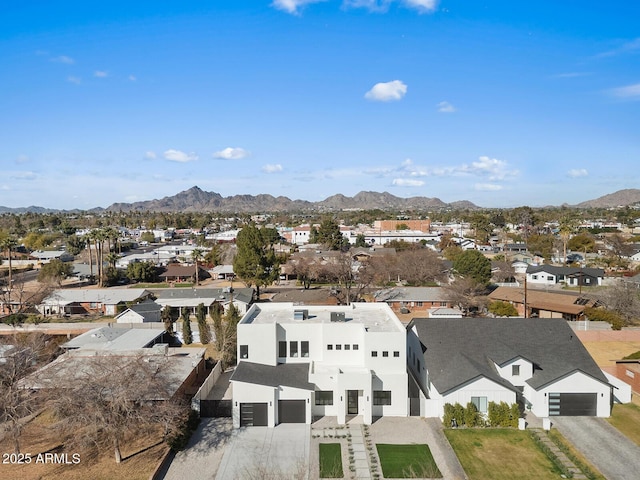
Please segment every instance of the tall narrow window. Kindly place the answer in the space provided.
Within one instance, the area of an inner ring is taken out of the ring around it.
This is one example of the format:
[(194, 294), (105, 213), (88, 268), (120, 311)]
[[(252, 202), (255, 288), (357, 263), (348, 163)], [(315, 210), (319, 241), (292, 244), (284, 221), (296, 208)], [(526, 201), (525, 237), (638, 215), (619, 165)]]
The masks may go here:
[(476, 406), (477, 410), (481, 413), (487, 413), (487, 397), (475, 397), (471, 396), (471, 402)]
[(307, 358), (305, 357), (309, 357), (309, 342), (307, 341), (301, 341), (301, 356)]
[(278, 357), (285, 358), (287, 355), (286, 341), (279, 341), (278, 344)]
[(290, 357), (298, 357), (298, 342), (296, 341), (290, 341), (289, 344), (289, 349)]
[(240, 358), (243, 359), (248, 359), (248, 345), (240, 345)]
[(520, 365), (512, 365), (512, 376), (519, 376), (520, 374)]

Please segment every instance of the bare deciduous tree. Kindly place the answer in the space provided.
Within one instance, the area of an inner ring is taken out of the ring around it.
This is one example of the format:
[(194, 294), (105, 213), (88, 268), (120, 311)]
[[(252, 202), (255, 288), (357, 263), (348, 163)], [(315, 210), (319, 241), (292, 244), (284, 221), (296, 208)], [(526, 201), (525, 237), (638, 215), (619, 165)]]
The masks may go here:
[(105, 355), (84, 359), (80, 367), (75, 367), (73, 372), (67, 371), (64, 362), (60, 363), (54, 393), (51, 397), (50, 406), (58, 421), (56, 426), (64, 437), (68, 446), (75, 446), (94, 452), (104, 448), (112, 448), (117, 464), (122, 461), (121, 447), (129, 435), (142, 433), (162, 428), (165, 436), (175, 427), (175, 423), (181, 416), (180, 412), (186, 408), (182, 403), (172, 398), (171, 381), (171, 368), (167, 358), (161, 355), (142, 355), (135, 357), (124, 357)]
[(445, 287), (450, 300), (454, 305), (467, 314), (477, 309), (481, 309), (487, 306), (488, 302), (486, 295), (486, 286), (476, 281), (469, 277), (457, 277), (452, 283)]

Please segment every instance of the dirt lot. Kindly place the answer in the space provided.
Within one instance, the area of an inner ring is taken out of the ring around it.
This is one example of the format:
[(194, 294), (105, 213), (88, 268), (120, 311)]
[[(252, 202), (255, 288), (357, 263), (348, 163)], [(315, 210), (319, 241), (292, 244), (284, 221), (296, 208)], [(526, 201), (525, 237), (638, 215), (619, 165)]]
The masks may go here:
[(152, 439), (129, 440), (122, 448), (123, 462), (116, 465), (111, 448), (96, 458), (90, 458), (84, 452), (66, 449), (52, 428), (50, 419), (44, 415), (33, 420), (25, 426), (21, 440), (21, 453), (31, 455), (30, 463), (17, 464), (11, 463), (17, 459), (6, 454), (13, 454), (13, 444), (8, 438), (0, 442), (0, 452), (4, 455), (0, 461), (0, 478), (5, 479), (36, 480), (83, 480), (88, 479), (103, 480), (134, 479), (147, 480), (165, 453), (167, 448), (165, 444)]
[(640, 331), (636, 330), (622, 330), (620, 331), (577, 331), (576, 333), (596, 362), (601, 367), (609, 367), (615, 365), (615, 360), (619, 360), (625, 356), (640, 350)]

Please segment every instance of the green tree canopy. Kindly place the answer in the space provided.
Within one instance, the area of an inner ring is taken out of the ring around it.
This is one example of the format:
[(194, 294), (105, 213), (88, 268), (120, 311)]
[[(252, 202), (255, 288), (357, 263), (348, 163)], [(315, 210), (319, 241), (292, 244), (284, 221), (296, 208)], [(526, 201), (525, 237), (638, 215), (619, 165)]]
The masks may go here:
[(495, 315), (501, 317), (509, 317), (518, 316), (517, 310), (511, 303), (502, 301), (494, 301), (489, 304), (488, 310)]
[(61, 261), (57, 259), (54, 259), (43, 265), (38, 275), (38, 281), (43, 282), (52, 282), (60, 284), (63, 279), (73, 274), (73, 266), (69, 263)]
[(477, 250), (466, 250), (453, 259), (453, 269), (459, 274), (465, 277), (469, 277), (481, 284), (487, 284), (491, 277), (491, 262), (482, 253)]
[(234, 272), (246, 285), (255, 285), (259, 299), (260, 288), (271, 284), (279, 275), (277, 260), (272, 247), (254, 224), (250, 224), (243, 227), (238, 234), (236, 240), (237, 252), (234, 262)]
[(334, 220), (330, 218), (324, 218), (317, 230), (317, 236), (312, 243), (320, 243), (330, 250), (340, 250), (344, 244), (344, 238), (340, 230), (339, 224)]

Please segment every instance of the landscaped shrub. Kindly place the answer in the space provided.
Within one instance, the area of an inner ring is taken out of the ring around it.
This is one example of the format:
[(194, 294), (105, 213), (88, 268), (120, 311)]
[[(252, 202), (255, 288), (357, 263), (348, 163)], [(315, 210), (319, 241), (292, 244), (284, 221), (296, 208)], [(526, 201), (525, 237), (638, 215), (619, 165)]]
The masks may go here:
[(520, 406), (516, 403), (510, 405), (505, 402), (496, 403), (494, 402), (489, 402), (488, 407), (488, 422), (491, 427), (518, 427), (518, 420), (520, 417)]
[(185, 448), (191, 436), (200, 422), (199, 412), (190, 409), (189, 412), (176, 429), (171, 431), (166, 435), (165, 440), (166, 442), (173, 451), (178, 451)]
[(587, 307), (584, 312), (588, 319), (594, 321), (605, 321), (611, 325), (612, 330), (620, 330), (625, 324), (624, 319), (617, 313), (613, 311), (604, 309), (604, 308)]
[(475, 404), (469, 401), (465, 409), (465, 413), (464, 417), (465, 421), (465, 425), (468, 427), (474, 427), (482, 425), (482, 417)]

